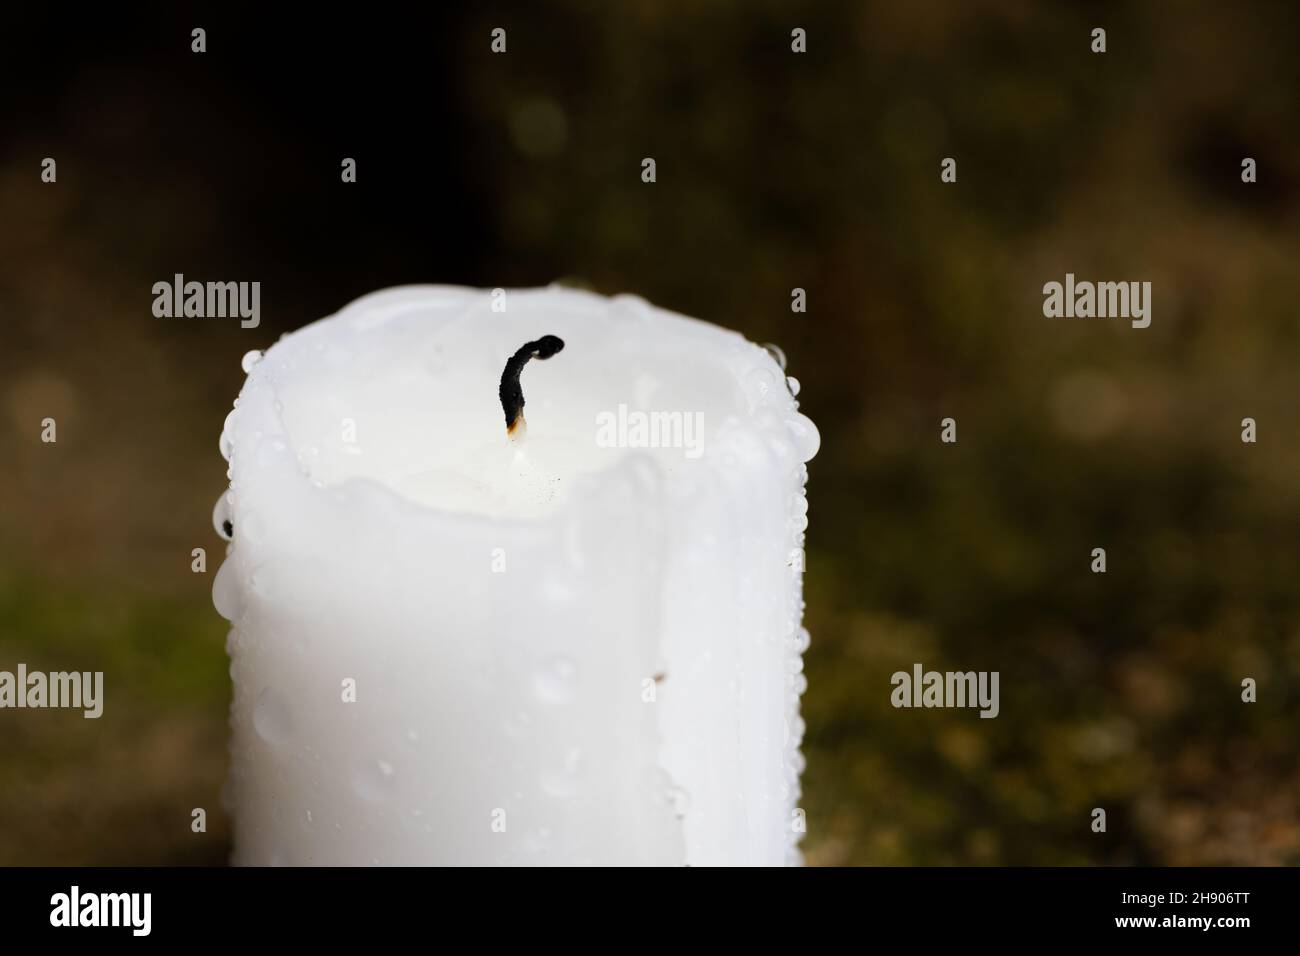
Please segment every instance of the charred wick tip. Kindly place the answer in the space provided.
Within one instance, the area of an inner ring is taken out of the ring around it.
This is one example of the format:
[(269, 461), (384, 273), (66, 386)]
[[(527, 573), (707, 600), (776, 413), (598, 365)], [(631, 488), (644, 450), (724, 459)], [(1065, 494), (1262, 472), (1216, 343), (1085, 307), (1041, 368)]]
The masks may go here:
[(500, 384), (499, 394), (505, 417), (508, 434), (513, 435), (523, 421), (524, 399), (520, 382), (520, 375), (527, 362), (534, 358), (547, 359), (564, 349), (564, 341), (553, 335), (546, 335), (535, 341), (528, 342), (515, 353), (505, 365)]

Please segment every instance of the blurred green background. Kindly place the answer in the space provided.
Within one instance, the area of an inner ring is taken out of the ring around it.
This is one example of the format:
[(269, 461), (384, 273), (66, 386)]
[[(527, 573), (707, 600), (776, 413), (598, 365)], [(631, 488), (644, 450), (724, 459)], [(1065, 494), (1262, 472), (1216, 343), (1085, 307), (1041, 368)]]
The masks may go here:
[[(1280, 864), (1300, 862), (1300, 693), (1300, 383), (1300, 8), (1293, 4), (789, 3), (479, 3), (370, 22), (319, 12), (290, 22), (229, 12), (6, 12), (0, 73), (0, 668), (105, 670), (108, 706), (98, 722), (70, 712), (0, 711), (0, 863), (224, 863), (230, 839), (218, 796), (226, 766), (227, 660), (209, 589), (223, 549), (209, 518), (225, 480), (216, 438), (241, 381), (239, 356), (376, 288), (416, 281), (529, 287), (567, 276), (606, 293), (626, 291), (782, 345), (824, 442), (810, 469), (805, 850), (810, 864)], [(889, 676), (917, 662), (935, 670), (1000, 670), (1001, 716), (981, 721), (972, 711), (892, 709)], [(175, 274), (262, 283), (262, 325), (152, 317), (152, 284)], [(1152, 281), (1153, 324), (1043, 318), (1041, 285), (1070, 271), (1082, 279)], [(358, 184), (339, 183), (341, 157), (358, 159)], [(940, 419), (958, 420), (958, 444), (939, 443)], [(192, 807), (209, 809), (209, 833), (190, 832)], [(494, 26), (508, 29), (508, 54), (488, 52)], [(940, 159), (958, 159), (958, 183), (940, 184)], [(208, 53), (190, 53), (191, 27), (208, 29)], [(1092, 548), (1107, 548), (1108, 574), (1089, 573)], [(43, 157), (58, 159), (57, 185), (38, 180)], [(1259, 702), (1240, 702), (1241, 678), (1258, 680)], [(1089, 52), (1094, 26), (1107, 28), (1108, 53)], [(1094, 806), (1108, 809), (1108, 833), (1089, 831)], [(1241, 183), (1242, 157), (1258, 160), (1259, 182)], [(807, 289), (808, 313), (790, 312), (791, 288)], [(190, 572), (193, 547), (208, 549), (208, 573)], [(58, 444), (39, 441), (45, 416), (58, 420)], [(1258, 420), (1258, 444), (1239, 440), (1245, 416)], [(808, 53), (790, 52), (792, 28), (808, 31)], [(640, 182), (644, 156), (657, 159), (658, 182)]]

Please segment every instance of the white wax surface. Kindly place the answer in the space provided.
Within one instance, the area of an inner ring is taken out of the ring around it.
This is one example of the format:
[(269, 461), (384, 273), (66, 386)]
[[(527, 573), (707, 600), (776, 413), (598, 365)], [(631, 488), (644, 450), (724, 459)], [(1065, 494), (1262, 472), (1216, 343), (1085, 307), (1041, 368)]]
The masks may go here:
[[(793, 557), (806, 528), (805, 467), (819, 441), (769, 353), (732, 332), (651, 307), (633, 296), (608, 298), (561, 288), (509, 291), (501, 313), (487, 290), (409, 286), (378, 292), (280, 340), (253, 366), (220, 442), (231, 463), (232, 489), (218, 504), (215, 521), (231, 520), (235, 538), (213, 588), (218, 610), (231, 621), (232, 763), (228, 794), (235, 822), (236, 862), (250, 864), (779, 864), (798, 860), (792, 814), (798, 796), (802, 630), (801, 562)], [(597, 422), (627, 412), (700, 414), (703, 428), (695, 448), (602, 447)], [(522, 371), (527, 434), (509, 442), (497, 391), (505, 361), (523, 344), (551, 333), (565, 340), (565, 350)]]

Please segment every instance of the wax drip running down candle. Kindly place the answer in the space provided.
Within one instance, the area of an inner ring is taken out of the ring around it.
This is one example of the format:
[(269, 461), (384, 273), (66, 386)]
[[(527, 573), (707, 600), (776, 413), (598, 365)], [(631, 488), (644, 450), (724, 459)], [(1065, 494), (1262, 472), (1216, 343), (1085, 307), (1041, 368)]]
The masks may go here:
[[(247, 367), (248, 377), (220, 438), (232, 482), (213, 512), (217, 529), (237, 528), (212, 591), (218, 611), (231, 622), (231, 770), (224, 795), (234, 823), (236, 864), (777, 864), (798, 862), (802, 662), (809, 635), (801, 626), (807, 466), (820, 444), (778, 356), (730, 331), (652, 307), (634, 296), (608, 298), (558, 287), (508, 291), (504, 313), (487, 290), (412, 286), (378, 292), (283, 338)], [(501, 413), (511, 420), (507, 372), (550, 350), (538, 327), (574, 348), (570, 360), (531, 368), (528, 442), (501, 441)]]
[(506, 364), (500, 381), (499, 395), (505, 417), (508, 436), (521, 440), (526, 430), (526, 423), (523, 413), (525, 404), (520, 381), (520, 376), (524, 367), (531, 358), (546, 360), (564, 348), (564, 341), (553, 335), (547, 335), (535, 341), (527, 343), (516, 352)]

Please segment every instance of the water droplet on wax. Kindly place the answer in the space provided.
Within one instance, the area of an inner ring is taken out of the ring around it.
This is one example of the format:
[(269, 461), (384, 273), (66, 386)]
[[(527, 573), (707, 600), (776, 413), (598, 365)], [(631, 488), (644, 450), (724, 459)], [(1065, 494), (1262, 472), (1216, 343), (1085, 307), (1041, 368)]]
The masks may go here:
[(811, 640), (810, 633), (807, 628), (800, 628), (794, 639), (795, 648), (798, 653), (802, 653), (809, 648)]
[(787, 366), (787, 360), (784, 351), (777, 345), (770, 343), (764, 343), (762, 347), (772, 358), (783, 372)]
[(674, 784), (669, 787), (667, 794), (667, 799), (678, 820), (684, 818), (690, 806), (690, 797), (688, 792), (681, 786)]
[[(243, 609), (242, 594), (238, 584), (234, 562), (228, 558), (220, 567), (214, 579), (212, 592), (214, 607), (223, 618), (232, 622), (236, 621)], [(237, 632), (232, 631), (232, 636)]]
[(577, 666), (570, 658), (557, 656), (544, 664), (536, 673), (534, 679), (534, 688), (539, 698), (550, 703), (564, 703), (572, 698), (576, 684)]
[(219, 498), (214, 506), (213, 515), (213, 526), (217, 533), (224, 539), (229, 541), (233, 538), (232, 504), (229, 492), (225, 492)]
[(801, 461), (806, 462), (815, 456), (820, 446), (820, 434), (814, 423), (808, 418), (800, 413), (787, 420), (787, 427), (791, 436), (795, 443)]
[(289, 738), (292, 732), (292, 719), (287, 703), (282, 695), (271, 687), (266, 687), (261, 692), (254, 707), (253, 720), (254, 729), (265, 742), (273, 746), (279, 746)]
[(544, 771), (539, 781), (544, 792), (553, 797), (568, 797), (577, 792), (583, 769), (581, 754), (577, 748), (573, 748), (566, 755), (562, 764), (559, 768)]
[(354, 791), (365, 800), (372, 802), (380, 802), (386, 800), (391, 796), (396, 784), (396, 771), (392, 764), (382, 759), (366, 760), (352, 772), (352, 783)]
[(632, 315), (639, 318), (646, 318), (650, 313), (650, 307), (648, 302), (643, 298), (634, 294), (622, 293), (613, 297), (612, 302), (615, 309)]
[(777, 385), (777, 377), (768, 367), (763, 366), (753, 369), (745, 375), (745, 388), (752, 407), (757, 407), (767, 402)]

